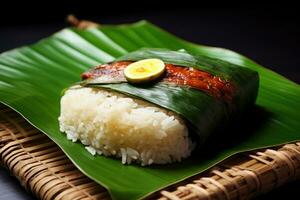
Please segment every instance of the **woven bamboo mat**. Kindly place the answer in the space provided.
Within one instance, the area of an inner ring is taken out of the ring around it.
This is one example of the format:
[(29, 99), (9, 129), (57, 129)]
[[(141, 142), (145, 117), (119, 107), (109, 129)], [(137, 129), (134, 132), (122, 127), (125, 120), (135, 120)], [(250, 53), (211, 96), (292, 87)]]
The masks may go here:
[[(65, 199), (110, 199), (108, 192), (101, 186), (92, 181), (84, 175), (75, 167), (58, 147), (42, 133), (36, 129), (27, 122), (18, 114), (7, 107), (0, 105), (0, 163), (9, 170), (20, 182), (27, 191), (31, 192), (40, 199), (52, 199), (56, 200)], [(177, 185), (168, 188), (155, 194), (148, 198), (164, 200), (171, 199), (175, 200), (216, 199), (250, 199), (262, 193), (265, 193), (283, 184), (300, 177), (300, 143), (288, 144), (277, 148), (243, 154), (230, 158), (213, 168), (202, 174), (196, 176)]]

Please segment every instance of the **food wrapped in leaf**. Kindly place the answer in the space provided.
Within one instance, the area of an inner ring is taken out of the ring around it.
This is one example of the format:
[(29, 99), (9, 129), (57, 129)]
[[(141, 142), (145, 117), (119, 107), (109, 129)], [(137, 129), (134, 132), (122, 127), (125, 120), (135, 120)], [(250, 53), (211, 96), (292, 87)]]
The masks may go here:
[(193, 55), (183, 50), (173, 51), (162, 49), (142, 49), (126, 55), (110, 63), (100, 65), (82, 74), (82, 82), (66, 91), (61, 100), (61, 114), (59, 118), (61, 131), (66, 133), (68, 138), (74, 141), (80, 140), (92, 154), (102, 154), (106, 156), (114, 156), (122, 159), (122, 164), (136, 162), (142, 165), (163, 164), (179, 161), (189, 156), (196, 145), (200, 146), (215, 130), (228, 124), (247, 109), (254, 104), (258, 90), (258, 73), (246, 68), (208, 57)]

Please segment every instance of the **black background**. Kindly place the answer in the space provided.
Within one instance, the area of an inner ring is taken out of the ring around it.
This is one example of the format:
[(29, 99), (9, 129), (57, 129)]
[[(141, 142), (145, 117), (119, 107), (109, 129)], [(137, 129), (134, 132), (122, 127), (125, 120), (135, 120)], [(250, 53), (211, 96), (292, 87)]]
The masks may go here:
[(143, 19), (146, 19), (176, 35), (190, 41), (207, 45), (227, 48), (238, 52), (249, 57), (262, 65), (274, 70), (299, 83), (300, 82), (299, 71), (300, 62), (299, 58), (300, 28), (300, 21), (298, 17), (299, 9), (297, 5), (287, 3), (283, 4), (264, 4), (252, 2), (228, 3), (211, 2), (210, 4), (197, 3), (186, 0), (184, 2), (174, 2), (167, 5), (164, 0), (140, 1), (136, 2), (128, 1), (123, 1), (100, 0), (96, 1), (85, 1), (79, 2), (73, 1), (67, 2), (39, 1), (35, 3), (26, 1), (20, 2), (13, 1), (8, 3), (12, 4), (1, 8), (0, 15), (0, 52), (22, 45), (32, 43), (68, 25), (65, 21), (66, 14), (74, 13), (78, 18), (94, 20), (102, 24), (113, 24), (128, 23)]
[[(257, 2), (221, 3), (215, 1), (204, 4), (202, 0), (197, 2), (185, 1), (176, 2), (156, 1), (108, 1), (97, 0), (99, 1), (64, 2), (60, 1), (19, 2), (15, 1), (7, 1), (0, 11), (0, 52), (23, 45), (32, 43), (55, 32), (68, 25), (65, 21), (66, 15), (71, 13), (82, 19), (88, 19), (103, 24), (115, 24), (135, 22), (142, 19), (146, 19), (176, 35), (187, 40), (205, 45), (222, 47), (236, 51), (277, 72), (296, 82), (300, 83), (300, 52), (299, 48), (300, 40), (300, 21), (298, 17), (299, 10), (298, 6), (287, 2), (276, 4), (272, 2), (263, 5)], [(269, 194), (263, 196), (258, 199), (273, 199), (279, 195), (297, 196), (300, 183), (296, 182), (285, 186)], [(15, 181), (5, 175), (1, 169), (0, 178), (0, 189), (4, 187), (1, 179), (9, 183)]]

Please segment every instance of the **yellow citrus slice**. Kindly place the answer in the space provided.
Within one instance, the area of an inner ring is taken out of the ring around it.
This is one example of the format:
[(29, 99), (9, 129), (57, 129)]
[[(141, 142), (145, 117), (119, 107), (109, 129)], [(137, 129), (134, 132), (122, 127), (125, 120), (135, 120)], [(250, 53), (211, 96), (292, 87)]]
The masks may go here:
[(157, 79), (163, 74), (165, 69), (165, 65), (163, 61), (159, 59), (145, 59), (129, 64), (124, 70), (124, 74), (128, 82), (135, 83), (145, 83)]

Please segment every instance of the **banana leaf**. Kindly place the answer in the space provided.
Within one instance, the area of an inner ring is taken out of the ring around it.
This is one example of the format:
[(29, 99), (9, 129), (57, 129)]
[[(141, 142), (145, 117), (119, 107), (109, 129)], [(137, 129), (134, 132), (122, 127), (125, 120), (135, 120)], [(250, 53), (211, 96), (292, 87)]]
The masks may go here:
[(157, 81), (150, 84), (134, 85), (124, 82), (119, 83), (103, 82), (95, 77), (85, 80), (80, 84), (86, 87), (96, 87), (105, 88), (136, 97), (173, 111), (185, 118), (192, 128), (190, 130), (190, 135), (193, 133), (198, 136), (198, 145), (200, 145), (219, 127), (226, 128), (227, 124), (242, 113), (248, 108), (254, 104), (258, 90), (258, 75), (255, 71), (216, 59), (203, 56), (196, 56), (183, 51), (173, 51), (162, 49), (147, 49), (146, 48), (127, 54), (115, 60), (118, 61), (136, 61), (149, 58), (156, 58), (160, 59), (166, 63), (184, 67), (191, 67), (215, 75), (219, 78), (226, 81), (234, 86), (232, 97), (228, 100), (224, 97), (217, 97), (204, 91), (189, 87), (171, 84), (167, 84), (163, 81)]
[[(291, 142), (300, 139), (300, 100), (300, 89), (299, 85), (265, 68), (245, 57), (229, 50), (193, 44), (176, 37), (144, 20), (137, 23), (125, 25), (105, 25), (99, 28), (93, 28), (85, 30), (81, 30), (74, 28), (67, 28), (35, 44), (5, 52), (0, 55), (0, 101), (18, 112), (37, 128), (43, 132), (57, 144), (80, 170), (89, 177), (108, 189), (113, 199), (139, 199), (169, 185), (180, 181), (201, 172), (228, 157), (239, 152)], [(64, 134), (59, 132), (58, 121), (61, 91), (80, 79), (78, 75), (92, 66), (112, 61), (116, 58), (144, 47), (164, 48), (172, 50), (184, 49), (191, 54), (205, 56), (225, 61), (257, 71), (260, 77), (259, 92), (255, 107), (228, 132), (225, 132), (207, 146), (205, 150), (198, 153), (180, 163), (162, 166), (142, 167), (135, 165), (125, 166), (115, 159), (98, 156), (94, 157), (88, 153), (80, 143), (73, 143), (67, 140)]]

